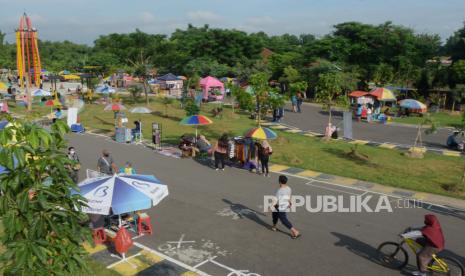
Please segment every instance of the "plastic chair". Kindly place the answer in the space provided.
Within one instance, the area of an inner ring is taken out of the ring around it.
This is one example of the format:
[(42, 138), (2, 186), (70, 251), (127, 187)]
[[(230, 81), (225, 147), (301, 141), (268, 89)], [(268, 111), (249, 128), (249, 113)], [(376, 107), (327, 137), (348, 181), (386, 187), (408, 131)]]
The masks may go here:
[(138, 235), (141, 235), (146, 233), (148, 234), (152, 234), (152, 227), (151, 223), (150, 218), (146, 213), (143, 213), (139, 215), (137, 221), (137, 227)]
[(92, 234), (93, 240), (96, 245), (99, 244), (103, 244), (107, 239), (105, 231), (106, 230), (102, 227), (98, 228), (92, 229)]

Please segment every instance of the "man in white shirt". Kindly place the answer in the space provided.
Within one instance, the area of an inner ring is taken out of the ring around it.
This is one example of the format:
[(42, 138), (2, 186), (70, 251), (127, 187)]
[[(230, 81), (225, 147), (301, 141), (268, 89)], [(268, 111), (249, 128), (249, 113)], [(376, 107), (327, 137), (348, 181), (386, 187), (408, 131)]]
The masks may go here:
[(279, 175), (279, 182), (280, 188), (277, 190), (275, 198), (272, 205), (272, 215), (273, 225), (271, 229), (274, 231), (277, 231), (276, 224), (277, 226), (278, 218), (291, 232), (291, 238), (295, 239), (301, 236), (300, 232), (295, 228), (287, 218), (287, 212), (291, 205), (291, 196), (292, 190), (287, 184), (288, 178), (283, 175)]

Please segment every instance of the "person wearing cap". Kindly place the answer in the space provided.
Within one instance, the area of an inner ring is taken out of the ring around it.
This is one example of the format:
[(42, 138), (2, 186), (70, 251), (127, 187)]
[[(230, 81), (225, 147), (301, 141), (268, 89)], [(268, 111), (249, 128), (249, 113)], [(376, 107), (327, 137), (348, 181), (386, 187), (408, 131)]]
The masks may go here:
[(103, 150), (102, 152), (102, 156), (98, 159), (97, 170), (101, 173), (109, 175), (111, 175), (118, 171), (118, 169), (114, 162), (113, 158), (110, 156), (110, 152), (107, 150)]

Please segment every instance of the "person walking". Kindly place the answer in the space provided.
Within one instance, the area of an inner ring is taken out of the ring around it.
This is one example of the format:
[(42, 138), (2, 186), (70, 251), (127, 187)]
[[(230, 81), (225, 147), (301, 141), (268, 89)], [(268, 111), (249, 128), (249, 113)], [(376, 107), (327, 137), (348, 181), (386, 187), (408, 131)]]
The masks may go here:
[(300, 113), (301, 113), (301, 106), (303, 102), (304, 96), (304, 94), (300, 91), (298, 91), (296, 97), (297, 95), (297, 112)]
[(102, 152), (102, 156), (98, 159), (97, 166), (97, 171), (104, 174), (111, 175), (112, 175), (119, 170), (118, 169), (114, 162), (113, 158), (110, 156), (110, 152), (108, 150), (104, 149)]
[(79, 179), (79, 171), (81, 166), (80, 163), (79, 158), (76, 152), (74, 147), (69, 147), (67, 157), (74, 162), (69, 167), (70, 176), (73, 181), (77, 184)]
[(292, 110), (295, 114), (297, 111), (297, 96), (296, 94), (292, 94), (291, 97)]
[(268, 140), (263, 140), (260, 145), (258, 151), (258, 155), (262, 168), (262, 174), (266, 177), (270, 176), (269, 175), (269, 164), (268, 166), (269, 160), (269, 156), (273, 153), (272, 148), (267, 141)]
[(225, 164), (225, 160), (228, 149), (228, 138), (227, 134), (223, 134), (218, 140), (214, 148), (215, 169), (218, 170), (220, 169), (224, 171)]
[(277, 231), (277, 224), (278, 220), (290, 230), (292, 239), (296, 239), (301, 236), (300, 232), (294, 227), (287, 217), (287, 213), (291, 206), (291, 196), (292, 192), (291, 188), (287, 185), (288, 179), (285, 175), (280, 175), (278, 181), (279, 179), (279, 188), (276, 192), (274, 200), (271, 208), (272, 214), (272, 222), (273, 224), (271, 228), (272, 231)]

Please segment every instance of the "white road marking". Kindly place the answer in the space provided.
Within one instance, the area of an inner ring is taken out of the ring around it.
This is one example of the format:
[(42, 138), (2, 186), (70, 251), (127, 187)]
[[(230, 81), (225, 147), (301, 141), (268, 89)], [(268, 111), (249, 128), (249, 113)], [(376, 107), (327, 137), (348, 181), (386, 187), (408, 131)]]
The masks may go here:
[(179, 261), (164, 254), (148, 247), (144, 245), (137, 242), (134, 242), (134, 245), (142, 249), (146, 250), (163, 258), (179, 266), (196, 273), (202, 276), (213, 276), (211, 275), (206, 273), (197, 269), (197, 268), (191, 266)]
[(368, 192), (362, 193), (364, 194), (359, 194), (346, 191), (345, 191), (338, 189), (331, 188), (318, 185), (314, 184), (311, 184), (311, 182), (307, 182), (309, 183), (305, 183), (305, 185), (310, 186), (327, 190), (335, 192), (345, 193), (351, 195), (360, 196), (365, 194)]
[(179, 249), (181, 246), (181, 244), (186, 243), (195, 243), (195, 241), (185, 241), (183, 240), (185, 236), (185, 234), (182, 234), (180, 239), (177, 241), (169, 241), (167, 242), (168, 244), (173, 243), (178, 245), (175, 247)]

